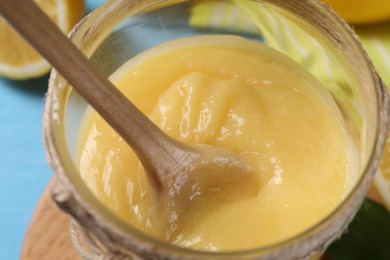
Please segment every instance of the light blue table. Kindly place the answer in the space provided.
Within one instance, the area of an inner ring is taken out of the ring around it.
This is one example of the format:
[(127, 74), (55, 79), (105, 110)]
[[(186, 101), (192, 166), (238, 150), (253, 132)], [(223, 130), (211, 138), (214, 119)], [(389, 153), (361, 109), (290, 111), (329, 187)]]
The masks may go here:
[[(43, 144), (42, 119), (48, 80), (48, 76), (39, 79), (19, 82), (0, 79), (0, 202), (0, 260), (7, 260), (19, 259), (24, 237), (34, 210), (40, 197), (53, 174), (47, 163)], [(92, 10), (102, 4), (105, 0), (87, 0), (88, 10)]]

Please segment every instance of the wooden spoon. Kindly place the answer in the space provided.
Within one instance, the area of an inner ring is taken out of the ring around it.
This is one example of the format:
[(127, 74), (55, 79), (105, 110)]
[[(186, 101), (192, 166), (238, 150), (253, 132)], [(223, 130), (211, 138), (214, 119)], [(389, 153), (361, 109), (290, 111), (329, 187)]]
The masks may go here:
[[(133, 149), (146, 170), (149, 180), (153, 183), (157, 196), (158, 204), (163, 206), (157, 208), (178, 212), (188, 216), (188, 210), (197, 211), (207, 205), (241, 199), (250, 196), (257, 196), (259, 189), (259, 180), (257, 172), (238, 155), (225, 149), (203, 145), (185, 145), (169, 137), (153, 123), (104, 77), (95, 70), (87, 59), (67, 38), (57, 27), (39, 8), (32, 0), (0, 0), (0, 13), (32, 44), (89, 103), (122, 137)], [(201, 194), (195, 198), (194, 194)]]

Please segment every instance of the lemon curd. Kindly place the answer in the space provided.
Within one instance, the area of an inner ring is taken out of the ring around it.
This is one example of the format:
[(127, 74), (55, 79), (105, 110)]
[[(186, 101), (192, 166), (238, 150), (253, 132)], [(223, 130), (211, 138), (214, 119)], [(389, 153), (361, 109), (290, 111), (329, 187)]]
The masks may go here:
[[(357, 170), (357, 154), (345, 129), (341, 114), (331, 96), (314, 77), (287, 57), (259, 43), (234, 36), (200, 36), (180, 39), (157, 46), (131, 59), (115, 72), (110, 79), (133, 103), (164, 131), (180, 141), (192, 144), (205, 144), (227, 148), (247, 158), (248, 163), (257, 169), (261, 184), (257, 195), (228, 203), (216, 203), (205, 208), (203, 213), (189, 219), (181, 229), (171, 225), (161, 225), (161, 215), (153, 213), (153, 193), (140, 163), (132, 150), (93, 109), (87, 110), (78, 145), (78, 159), (80, 174), (89, 188), (103, 204), (125, 222), (150, 235), (180, 246), (209, 251), (225, 251), (240, 250), (269, 245), (292, 237), (318, 223), (338, 205), (349, 190)], [(194, 197), (203, 195), (194, 192)], [(173, 217), (180, 218), (172, 212)]]

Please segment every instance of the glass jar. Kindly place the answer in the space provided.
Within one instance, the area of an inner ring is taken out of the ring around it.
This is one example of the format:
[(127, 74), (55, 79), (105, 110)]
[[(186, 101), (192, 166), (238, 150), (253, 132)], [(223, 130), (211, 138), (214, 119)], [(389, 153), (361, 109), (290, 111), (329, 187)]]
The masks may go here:
[(226, 1), (142, 0), (113, 0), (107, 2), (80, 22), (69, 36), (104, 76), (109, 76), (128, 60), (148, 48), (173, 39), (195, 35), (214, 34), (234, 34), (258, 41), (282, 52), (297, 62), (318, 79), (330, 92), (337, 104), (346, 123), (346, 128), (358, 151), (359, 161), (359, 172), (342, 203), (322, 221), (304, 232), (294, 237), (270, 246), (235, 252), (203, 252), (175, 246), (151, 237), (124, 223), (101, 204), (93, 195), (81, 178), (75, 160), (77, 138), (82, 128), (81, 123), (87, 104), (55, 70), (51, 75), (45, 114), (45, 140), (48, 156), (58, 178), (58, 185), (53, 191), (54, 199), (61, 208), (68, 213), (107, 251), (147, 258), (198, 259), (306, 259), (315, 257), (322, 253), (333, 240), (340, 236), (354, 216), (363, 200), (378, 166), (388, 130), (387, 124), (389, 108), (387, 92), (353, 31), (336, 15), (320, 2), (313, 0), (236, 0)]

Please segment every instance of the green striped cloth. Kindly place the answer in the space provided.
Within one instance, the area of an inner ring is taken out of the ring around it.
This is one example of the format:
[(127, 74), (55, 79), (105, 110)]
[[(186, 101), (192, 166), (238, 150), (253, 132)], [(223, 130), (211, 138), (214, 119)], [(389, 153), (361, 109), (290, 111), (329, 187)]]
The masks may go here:
[(355, 30), (372, 60), (379, 74), (388, 88), (390, 88), (390, 20), (389, 22), (381, 24), (363, 27), (356, 27)]
[[(220, 30), (233, 31), (237, 33), (252, 35), (260, 33), (267, 44), (278, 50), (287, 54), (297, 62), (305, 67), (320, 80), (335, 94), (339, 96), (351, 96), (350, 89), (347, 89), (348, 81), (342, 68), (335, 66), (333, 54), (319, 45), (315, 39), (304, 31), (296, 24), (292, 23), (285, 17), (281, 15), (273, 9), (266, 6), (259, 8), (258, 3), (240, 0), (222, 1), (210, 1), (196, 1), (192, 8), (190, 19), (190, 25), (199, 28), (212, 28)], [(378, 25), (363, 27), (355, 27), (355, 31), (359, 36), (362, 42), (374, 63), (378, 72), (384, 81), (386, 85), (390, 87), (390, 22)]]

